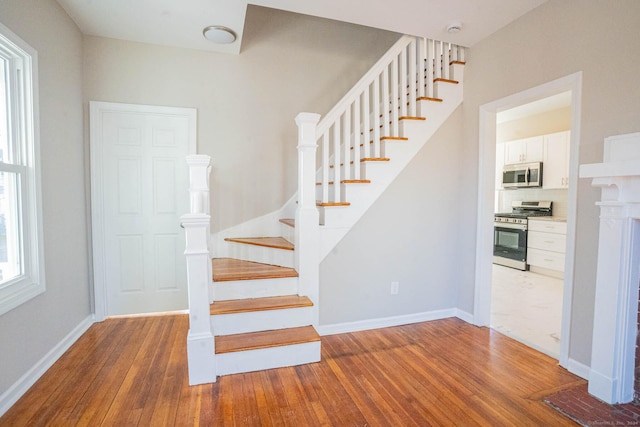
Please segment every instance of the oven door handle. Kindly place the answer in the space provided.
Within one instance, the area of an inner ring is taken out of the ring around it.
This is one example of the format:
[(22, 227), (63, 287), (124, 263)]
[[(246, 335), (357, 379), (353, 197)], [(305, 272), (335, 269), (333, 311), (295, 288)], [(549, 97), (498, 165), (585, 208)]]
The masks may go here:
[(500, 228), (518, 230), (526, 231), (527, 229), (527, 225), (523, 224), (515, 224), (505, 223), (499, 222), (501, 223), (494, 223), (494, 228)]
[(530, 182), (530, 168), (528, 167), (527, 166), (525, 175), (525, 179), (527, 186), (528, 186)]

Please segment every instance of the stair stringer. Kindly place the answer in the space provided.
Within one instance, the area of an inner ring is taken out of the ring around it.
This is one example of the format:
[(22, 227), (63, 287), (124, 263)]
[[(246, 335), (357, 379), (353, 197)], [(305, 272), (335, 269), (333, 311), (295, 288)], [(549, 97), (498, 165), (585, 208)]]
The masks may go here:
[(364, 177), (371, 180), (370, 184), (352, 185), (347, 189), (346, 199), (351, 206), (320, 207), (321, 224), (320, 231), (320, 261), (325, 258), (396, 178), (435, 133), (462, 102), (463, 84), (437, 83), (438, 87), (438, 96), (444, 100), (438, 103), (427, 101), (419, 101), (419, 108), (422, 116), (428, 119), (424, 121), (416, 121), (410, 120), (402, 121), (401, 128), (402, 136), (408, 137), (409, 141), (394, 141), (385, 143), (385, 156), (391, 159), (387, 162), (373, 162), (365, 164)]

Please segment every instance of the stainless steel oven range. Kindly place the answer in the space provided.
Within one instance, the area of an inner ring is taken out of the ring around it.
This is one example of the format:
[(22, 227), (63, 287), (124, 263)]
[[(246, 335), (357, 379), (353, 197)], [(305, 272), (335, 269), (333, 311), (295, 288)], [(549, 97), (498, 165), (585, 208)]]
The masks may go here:
[(512, 204), (512, 211), (509, 213), (498, 213), (494, 214), (494, 230), (493, 263), (521, 270), (527, 270), (527, 240), (528, 218), (535, 216), (551, 216), (552, 201), (514, 201)]

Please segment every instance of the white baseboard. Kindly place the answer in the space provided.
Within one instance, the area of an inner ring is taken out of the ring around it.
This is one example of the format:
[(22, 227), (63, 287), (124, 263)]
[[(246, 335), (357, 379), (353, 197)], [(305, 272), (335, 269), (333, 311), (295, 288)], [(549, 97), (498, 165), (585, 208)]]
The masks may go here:
[(457, 316), (456, 309), (441, 310), (389, 317), (335, 324), (321, 325), (317, 328), (318, 332), (321, 336), (361, 331), (389, 327), (442, 319)]
[(90, 315), (79, 324), (41, 359), (7, 390), (0, 396), (0, 416), (7, 412), (11, 406), (17, 402), (27, 391), (64, 353), (94, 322), (94, 316)]
[(455, 317), (459, 318), (465, 322), (470, 324), (474, 324), (474, 315), (462, 310), (456, 308), (455, 311)]
[(567, 369), (568, 371), (584, 379), (588, 380), (590, 373), (590, 367), (574, 360), (575, 359), (568, 359)]

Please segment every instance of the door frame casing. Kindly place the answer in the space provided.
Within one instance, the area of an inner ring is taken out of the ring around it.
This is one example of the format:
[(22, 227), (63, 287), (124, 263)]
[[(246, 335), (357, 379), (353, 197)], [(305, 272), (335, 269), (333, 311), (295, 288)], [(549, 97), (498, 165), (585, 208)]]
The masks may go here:
[(571, 328), (572, 301), (574, 274), (579, 153), (581, 120), (581, 106), (582, 72), (578, 72), (535, 87), (480, 106), (479, 111), (479, 136), (478, 191), (475, 273), (474, 312), (474, 324), (480, 326), (490, 326), (492, 270), (493, 225), (495, 181), (496, 135), (496, 113), (563, 92), (571, 91), (571, 124), (569, 170), (570, 185), (568, 191), (567, 224), (567, 237), (563, 293), (561, 340), (559, 364), (569, 369), (569, 348)]
[(106, 250), (105, 246), (104, 217), (104, 181), (102, 127), (103, 113), (158, 114), (186, 118), (188, 122), (187, 152), (189, 155), (196, 154), (197, 112), (195, 108), (172, 107), (93, 101), (89, 101), (90, 115), (90, 169), (91, 191), (91, 213), (93, 264), (93, 303), (94, 321), (103, 321), (107, 316)]

